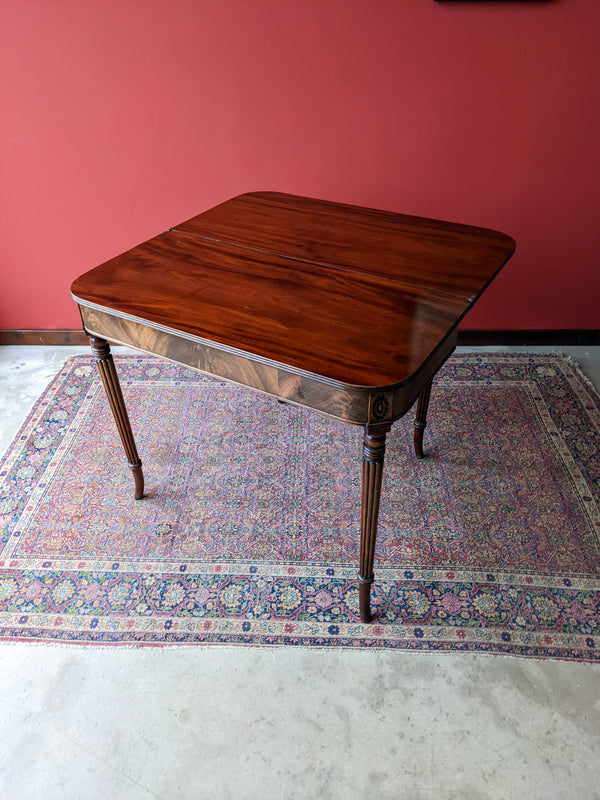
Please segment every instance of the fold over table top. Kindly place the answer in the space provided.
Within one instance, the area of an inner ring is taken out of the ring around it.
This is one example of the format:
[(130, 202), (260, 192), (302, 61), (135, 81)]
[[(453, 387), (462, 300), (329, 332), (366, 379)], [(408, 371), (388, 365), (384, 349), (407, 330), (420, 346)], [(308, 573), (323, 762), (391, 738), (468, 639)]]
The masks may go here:
[(220, 349), (344, 387), (391, 387), (406, 383), (421, 369), (512, 254), (516, 243), (507, 235), (491, 230), (271, 192), (256, 192), (238, 196), (138, 246), (79, 277), (72, 285), (72, 295), (80, 307), (94, 309)]

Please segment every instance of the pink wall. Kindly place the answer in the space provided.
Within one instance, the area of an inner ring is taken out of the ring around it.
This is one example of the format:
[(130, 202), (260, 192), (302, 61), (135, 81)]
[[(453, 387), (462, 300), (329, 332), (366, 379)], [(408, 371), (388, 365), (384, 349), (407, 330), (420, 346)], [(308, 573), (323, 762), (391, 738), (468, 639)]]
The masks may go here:
[(3, 3), (0, 12), (0, 58), (2, 123), (0, 127), (0, 262), (2, 273), (0, 328), (76, 328), (80, 323), (68, 290), (75, 275), (230, 196), (253, 189), (279, 190), (498, 228), (517, 238), (517, 254), (465, 322), (471, 328), (600, 328), (600, 163), (600, 3), (596, 0), (553, 0), (549, 2), (437, 2), (427, 0), (57, 0)]

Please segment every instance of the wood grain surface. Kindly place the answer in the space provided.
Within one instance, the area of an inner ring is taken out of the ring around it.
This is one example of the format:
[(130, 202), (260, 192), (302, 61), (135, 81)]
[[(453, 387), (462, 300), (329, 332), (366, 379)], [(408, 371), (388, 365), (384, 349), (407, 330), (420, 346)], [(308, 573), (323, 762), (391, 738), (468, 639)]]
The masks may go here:
[(237, 197), (113, 259), (75, 280), (71, 292), (78, 303), (212, 344), (348, 386), (361, 387), (395, 386), (409, 380), (420, 370), (515, 249), (513, 240), (488, 230), (272, 193), (256, 193)]
[(288, 256), (297, 259), (386, 278), (416, 287), (419, 292), (425, 291), (465, 299), (478, 294), (514, 250), (516, 244), (509, 236), (492, 230), (395, 213), (271, 192), (254, 192), (234, 198), (175, 227), (176, 231)]

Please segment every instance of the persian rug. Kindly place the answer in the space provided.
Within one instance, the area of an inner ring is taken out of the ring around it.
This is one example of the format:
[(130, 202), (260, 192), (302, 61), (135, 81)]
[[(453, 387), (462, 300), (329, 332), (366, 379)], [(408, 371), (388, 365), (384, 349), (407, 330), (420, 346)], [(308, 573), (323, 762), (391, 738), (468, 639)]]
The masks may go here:
[(434, 382), (425, 442), (427, 457), (419, 462), (412, 453), (412, 412), (395, 424), (388, 438), (372, 598), (376, 619), (369, 625), (359, 623), (357, 577), (360, 521), (361, 429), (146, 355), (115, 357), (146, 477), (146, 498), (134, 501), (132, 478), (92, 359), (82, 355), (69, 359), (38, 402), (0, 464), (0, 637), (5, 640), (142, 645), (221, 643), (479, 652), (600, 661), (600, 399), (591, 385), (575, 367), (558, 356), (460, 354), (451, 358)]

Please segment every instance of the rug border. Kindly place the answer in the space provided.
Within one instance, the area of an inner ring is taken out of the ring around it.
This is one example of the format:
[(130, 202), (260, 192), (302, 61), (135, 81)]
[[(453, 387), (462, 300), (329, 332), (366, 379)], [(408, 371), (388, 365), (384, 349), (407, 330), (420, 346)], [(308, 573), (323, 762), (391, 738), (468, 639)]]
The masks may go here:
[[(94, 647), (125, 647), (135, 649), (140, 647), (223, 646), (285, 647), (296, 646), (322, 649), (357, 650), (396, 650), (400, 652), (437, 653), (451, 654), (466, 652), (476, 655), (524, 657), (569, 661), (575, 663), (594, 663), (600, 659), (600, 652), (596, 650), (570, 655), (557, 652), (541, 653), (535, 648), (494, 645), (488, 650), (479, 645), (473, 646), (469, 643), (452, 642), (445, 646), (432, 646), (430, 641), (417, 642), (407, 641), (405, 646), (374, 642), (351, 640), (347, 643), (336, 639), (330, 643), (321, 644), (316, 640), (295, 642), (284, 636), (242, 637), (237, 641), (218, 635), (214, 638), (189, 641), (128, 641), (105, 641), (78, 639), (41, 638), (13, 635), (7, 635), (3, 629), (0, 635), (0, 641), (9, 643), (52, 644), (59, 646), (80, 645)], [(91, 364), (94, 356), (86, 354), (66, 356), (54, 376), (50, 378), (35, 401), (0, 459), (0, 469), (6, 464), (10, 454), (38, 414), (47, 394), (79, 363)], [(477, 359), (493, 362), (500, 357), (508, 357), (512, 360), (526, 359), (559, 361), (571, 369), (600, 406), (600, 392), (575, 360), (561, 353), (494, 353), (467, 352), (453, 354), (452, 358), (460, 360)], [(165, 359), (141, 352), (136, 354), (114, 354), (117, 367), (121, 361), (128, 362), (141, 359), (161, 362)], [(415, 627), (411, 623), (405, 627)]]

